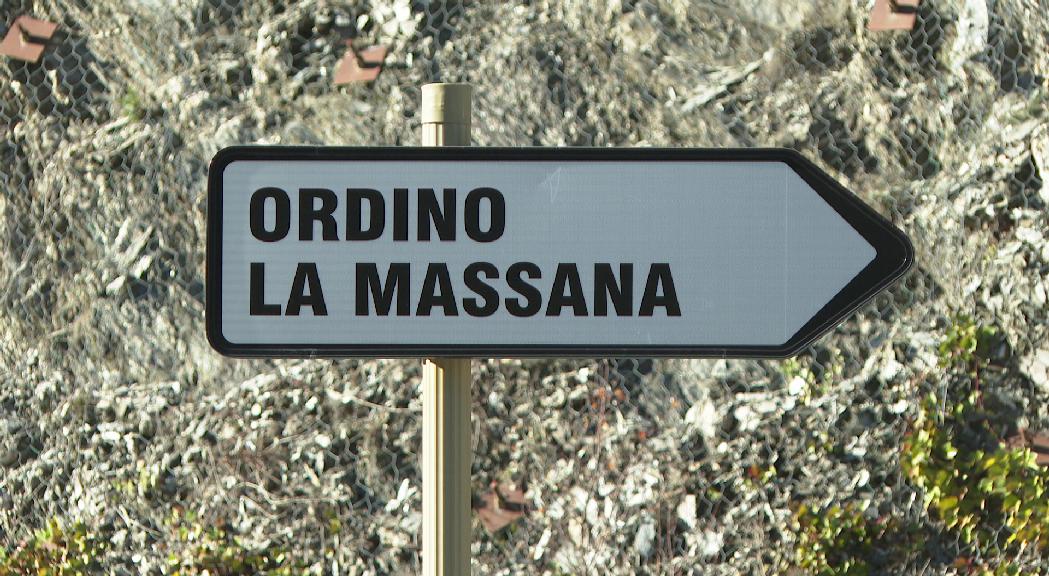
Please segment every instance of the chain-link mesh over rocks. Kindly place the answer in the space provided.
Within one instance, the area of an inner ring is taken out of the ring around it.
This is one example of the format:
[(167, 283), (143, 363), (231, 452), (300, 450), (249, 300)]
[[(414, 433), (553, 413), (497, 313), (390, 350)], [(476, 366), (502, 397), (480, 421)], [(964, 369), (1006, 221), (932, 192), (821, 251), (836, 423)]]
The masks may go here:
[[(473, 136), (476, 146), (789, 147), (810, 158), (911, 235), (918, 263), (906, 277), (792, 361), (629, 359), (475, 361), (473, 491), (482, 516), (498, 490), (515, 513), (494, 533), (475, 521), (472, 557), (476, 574), (1004, 574), (1049, 572), (1049, 472), (1017, 436), (1049, 432), (1049, 323), (1047, 317), (1049, 162), (1049, 4), (1044, 0), (924, 0), (912, 30), (869, 31), (872, 1), (650, 0), (302, 0), (0, 0), (0, 37), (21, 14), (58, 24), (38, 63), (0, 58), (0, 573), (18, 573), (33, 560), (79, 562), (91, 574), (402, 574), (420, 570), (420, 361), (228, 360), (211, 351), (204, 332), (205, 197), (208, 163), (218, 149), (232, 144), (417, 145), (421, 85), (434, 81), (466, 81), (475, 87)], [(350, 48), (363, 53), (373, 45), (387, 48), (377, 77), (335, 83), (336, 66)]]

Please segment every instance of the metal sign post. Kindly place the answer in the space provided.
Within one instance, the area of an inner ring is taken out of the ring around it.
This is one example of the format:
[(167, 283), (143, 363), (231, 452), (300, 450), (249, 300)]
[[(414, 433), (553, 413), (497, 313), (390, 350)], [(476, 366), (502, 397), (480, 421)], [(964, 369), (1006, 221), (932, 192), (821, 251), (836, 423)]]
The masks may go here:
[[(425, 360), (424, 364), (422, 400), (423, 407), (422, 485), (423, 501), (422, 556), (424, 576), (453, 576), (470, 574), (471, 512), (471, 360), (467, 358)], [(422, 87), (422, 146), (469, 146), (471, 125), (471, 87), (467, 84), (429, 84)]]

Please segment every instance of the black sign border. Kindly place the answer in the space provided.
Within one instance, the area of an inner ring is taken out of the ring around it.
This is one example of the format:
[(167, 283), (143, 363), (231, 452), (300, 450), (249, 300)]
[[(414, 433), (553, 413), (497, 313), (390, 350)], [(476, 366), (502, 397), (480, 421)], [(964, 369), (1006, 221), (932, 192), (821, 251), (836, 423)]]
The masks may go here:
[[(234, 146), (218, 151), (210, 165), (208, 181), (205, 321), (207, 337), (213, 348), (224, 355), (237, 358), (442, 357), (509, 358), (554, 357), (622, 357), (627, 356), (697, 358), (786, 358), (796, 355), (906, 273), (914, 261), (914, 249), (907, 235), (795, 150), (773, 148), (715, 149), (695, 148), (572, 148), (442, 147), (327, 147), (305, 146)], [(778, 346), (730, 345), (715, 346), (645, 345), (624, 346), (592, 345), (492, 345), (316, 344), (234, 344), (223, 336), (221, 326), (221, 289), (222, 179), (225, 168), (232, 162), (244, 160), (265, 161), (448, 161), (452, 162), (495, 161), (681, 162), (685, 161), (754, 162), (780, 161), (788, 165), (877, 250), (877, 256), (788, 341)]]

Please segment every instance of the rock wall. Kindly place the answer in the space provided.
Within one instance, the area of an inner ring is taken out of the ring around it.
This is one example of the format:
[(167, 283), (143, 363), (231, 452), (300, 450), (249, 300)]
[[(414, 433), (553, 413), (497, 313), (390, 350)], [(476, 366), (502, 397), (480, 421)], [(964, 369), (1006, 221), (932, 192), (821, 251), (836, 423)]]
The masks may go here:
[[(1016, 550), (1003, 527), (989, 549), (965, 542), (901, 469), (900, 457), (929, 392), (943, 400), (977, 391), (996, 431), (1049, 430), (1049, 357), (1047, 221), (1049, 9), (1044, 0), (925, 0), (913, 31), (867, 32), (868, 2), (541, 0), (513, 2), (281, 0), (0, 1), (0, 27), (24, 12), (60, 24), (39, 65), (0, 58), (0, 544), (12, 553), (50, 520), (85, 524), (106, 546), (95, 568), (110, 574), (161, 574), (198, 553), (206, 536), (192, 537), (195, 527), (220, 527), (241, 555), (278, 553), (298, 571), (328, 574), (387, 574), (419, 571), (420, 362), (416, 361), (251, 361), (222, 359), (208, 347), (203, 326), (206, 165), (217, 150), (232, 144), (416, 145), (420, 86), (429, 81), (469, 81), (476, 87), (474, 142), (480, 146), (771, 146), (796, 148), (905, 229), (917, 246), (917, 266), (906, 278), (794, 361), (608, 359), (475, 362), (474, 493), (511, 485), (525, 490), (530, 512), (496, 535), (474, 526), (476, 574), (804, 573), (805, 527), (798, 509), (857, 509), (872, 526), (904, 521), (922, 547), (854, 552), (873, 573), (943, 573), (1009, 564), (1034, 574), (1049, 569), (1035, 547)], [(335, 87), (331, 75), (347, 40), (390, 47), (383, 71), (374, 83)], [(951, 368), (951, 327), (969, 323), (993, 334), (972, 367)]]

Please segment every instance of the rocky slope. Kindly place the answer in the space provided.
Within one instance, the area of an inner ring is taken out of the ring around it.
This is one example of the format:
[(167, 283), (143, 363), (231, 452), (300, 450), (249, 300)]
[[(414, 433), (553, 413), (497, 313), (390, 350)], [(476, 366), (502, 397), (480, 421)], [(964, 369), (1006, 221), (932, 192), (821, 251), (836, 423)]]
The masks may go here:
[[(783, 146), (801, 150), (909, 233), (919, 254), (914, 272), (794, 362), (619, 359), (475, 362), (474, 494), (482, 495), (492, 483), (524, 487), (532, 511), (497, 535), (474, 528), (475, 572), (483, 574), (665, 573), (670, 574), (802, 573), (795, 553), (805, 545), (798, 508), (857, 507), (870, 522), (906, 521), (920, 534), (921, 550), (869, 552), (863, 560), (875, 573), (952, 573), (966, 570), (958, 558), (1012, 563), (1031, 573), (1049, 570), (1036, 552), (998, 544), (978, 551), (924, 504), (924, 495), (901, 469), (900, 456), (926, 393), (946, 398), (978, 388), (995, 426), (1008, 435), (1021, 428), (1049, 430), (1049, 324), (1047, 317), (1049, 162), (1049, 7), (1044, 0), (948, 0), (923, 2), (914, 31), (867, 32), (868, 2), (646, 1), (615, 0), (242, 2), (238, 0), (114, 1), (0, 0), (0, 26), (25, 12), (61, 24), (40, 65), (0, 59), (0, 462), (0, 545), (11, 551), (49, 520), (84, 523), (106, 543), (100, 570), (115, 574), (161, 574), (198, 543), (179, 529), (222, 526), (245, 551), (283, 551), (293, 564), (323, 575), (418, 572), (420, 371), (419, 361), (252, 361), (223, 359), (208, 348), (203, 327), (205, 196), (208, 160), (230, 144), (417, 144), (419, 86), (430, 81), (469, 81), (476, 87), (474, 144), (539, 146)], [(390, 54), (376, 83), (334, 87), (330, 79), (346, 39), (389, 46)], [(994, 332), (975, 369), (946, 367), (940, 345), (966, 321)]]

